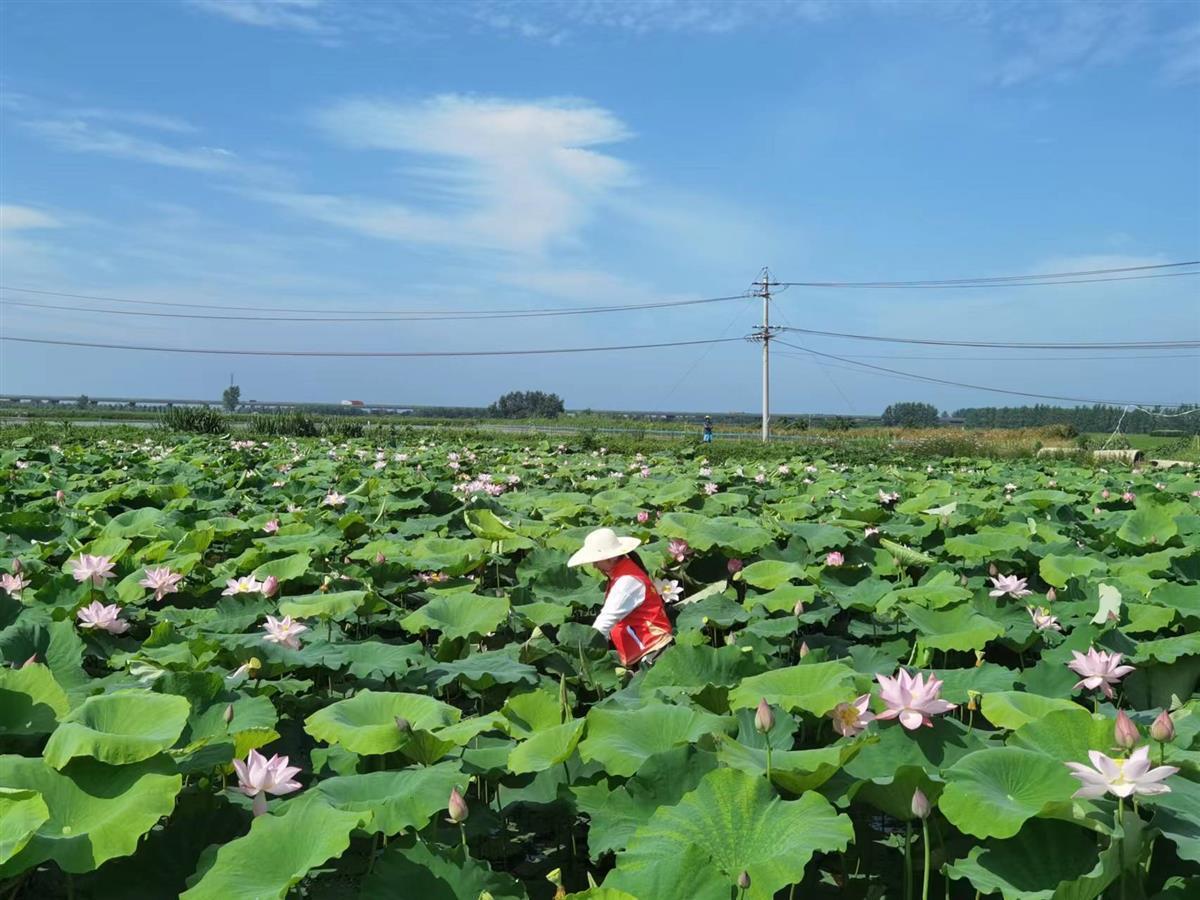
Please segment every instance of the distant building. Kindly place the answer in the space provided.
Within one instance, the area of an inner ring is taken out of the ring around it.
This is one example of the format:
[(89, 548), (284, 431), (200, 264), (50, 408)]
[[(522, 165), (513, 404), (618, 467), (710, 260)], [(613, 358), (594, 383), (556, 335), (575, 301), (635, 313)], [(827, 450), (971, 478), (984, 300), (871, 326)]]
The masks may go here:
[(364, 401), (358, 400), (342, 400), (340, 405), (345, 406), (359, 408), (363, 408), (365, 405)]

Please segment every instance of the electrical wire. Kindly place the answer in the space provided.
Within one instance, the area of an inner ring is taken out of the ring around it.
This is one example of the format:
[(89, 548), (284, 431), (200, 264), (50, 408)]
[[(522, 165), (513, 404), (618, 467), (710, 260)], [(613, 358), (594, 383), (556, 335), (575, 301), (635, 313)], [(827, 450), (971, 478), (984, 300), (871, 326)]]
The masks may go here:
[[(560, 316), (682, 307), (747, 299), (747, 293), (725, 296), (673, 301), (658, 301), (637, 304), (486, 310), (340, 310), (309, 318), (295, 318), (277, 315), (261, 316), (236, 316), (134, 311), (67, 305), (38, 304), (0, 297), (0, 303), (14, 306), (123, 315), (137, 315), (170, 318), (263, 321), (371, 322), (386, 321), (433, 321)], [(129, 299), (120, 297), (47, 291), (0, 285), (1, 291), (16, 291), (46, 296), (141, 305), (272, 313), (320, 313), (310, 308), (292, 308), (247, 306), (243, 307)]]
[[(1008, 285), (1082, 283), (1088, 282), (1060, 280), (1081, 278), (1097, 281), (1113, 281), (1200, 274), (1199, 271), (1121, 276), (1117, 273), (1139, 272), (1200, 265), (1200, 260), (1159, 264), (1025, 275), (976, 277), (959, 279), (853, 282), (825, 281), (808, 281), (778, 282), (779, 286), (843, 288), (903, 288), (984, 287)], [(1112, 279), (1103, 276), (1118, 275)]]
[(844, 358), (853, 360), (868, 359), (893, 359), (919, 361), (974, 361), (983, 362), (1038, 361), (1061, 362), (1092, 361), (1102, 360), (1106, 361), (1188, 359), (1200, 359), (1200, 354), (1174, 354), (1160, 353), (1141, 355), (1054, 356), (982, 356), (978, 355), (964, 356), (934, 355), (848, 355)]
[(848, 358), (822, 352), (775, 338), (779, 343), (805, 353), (830, 359), (893, 376), (975, 390), (1040, 399), (1056, 400), (1070, 402), (1118, 406), (1119, 405), (1135, 405), (1177, 407), (1182, 404), (1164, 404), (1150, 403), (1134, 404), (1127, 401), (1103, 400), (1056, 395), (1049, 395), (984, 386), (937, 378), (854, 361)]
[(1082, 349), (1177, 349), (1200, 348), (1200, 340), (1104, 342), (1012, 342), (960, 341), (896, 337), (825, 331), (781, 326), (779, 330), (819, 336), (857, 340), (918, 345), (1012, 349), (1059, 349), (1063, 350)]
[(669, 348), (733, 342), (741, 342), (743, 338), (721, 338), (625, 345), (540, 349), (463, 351), (296, 351), (248, 350), (216, 348), (184, 348), (60, 340), (0, 335), (0, 341), (45, 345), (118, 350), (186, 354), (279, 357), (372, 358), (488, 357), (563, 354)]

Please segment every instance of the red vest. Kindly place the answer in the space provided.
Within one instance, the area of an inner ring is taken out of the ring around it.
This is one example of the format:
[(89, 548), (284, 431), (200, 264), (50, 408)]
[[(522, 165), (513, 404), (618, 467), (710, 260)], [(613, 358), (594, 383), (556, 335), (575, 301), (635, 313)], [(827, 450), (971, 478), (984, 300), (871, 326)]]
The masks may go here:
[(613, 627), (610, 636), (623, 666), (630, 666), (647, 654), (662, 647), (672, 639), (672, 627), (661, 598), (649, 576), (634, 562), (627, 557), (619, 560), (610, 574), (606, 595), (612, 588), (617, 579), (626, 575), (636, 578), (645, 587), (645, 599), (641, 604)]

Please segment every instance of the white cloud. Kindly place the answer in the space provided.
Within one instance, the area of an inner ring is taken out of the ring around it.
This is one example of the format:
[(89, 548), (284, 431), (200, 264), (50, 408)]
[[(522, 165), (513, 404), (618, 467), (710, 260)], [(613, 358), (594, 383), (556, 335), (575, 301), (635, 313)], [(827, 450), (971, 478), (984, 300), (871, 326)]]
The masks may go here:
[(1167, 52), (1163, 69), (1163, 73), (1168, 82), (1176, 84), (1189, 83), (1200, 81), (1200, 19), (1172, 33), (1167, 42)]
[(393, 189), (410, 200), (387, 201), (344, 195), (273, 191), (255, 194), (299, 214), (375, 237), (419, 243), (522, 252), (541, 252), (553, 244), (574, 239), (601, 202), (615, 190), (632, 182), (631, 171), (625, 162), (593, 148), (627, 139), (629, 132), (612, 113), (591, 104), (559, 100), (516, 101), (448, 95), (408, 104), (362, 99), (344, 101), (320, 112), (315, 121), (331, 138), (353, 149), (399, 153), (405, 166)]
[(0, 204), (0, 231), (19, 231), (23, 230), (55, 228), (59, 227), (63, 224), (55, 217), (43, 211), (31, 207), (8, 204)]
[(45, 140), (61, 148), (76, 152), (92, 153), (152, 163), (158, 165), (200, 171), (230, 171), (236, 167), (234, 155), (228, 150), (210, 147), (175, 147), (157, 140), (145, 138), (117, 129), (95, 124), (85, 119), (44, 118), (25, 121), (23, 126)]
[(190, 0), (190, 6), (225, 18), (241, 24), (275, 29), (299, 31), (311, 34), (329, 34), (333, 29), (323, 15), (329, 7), (320, 0)]

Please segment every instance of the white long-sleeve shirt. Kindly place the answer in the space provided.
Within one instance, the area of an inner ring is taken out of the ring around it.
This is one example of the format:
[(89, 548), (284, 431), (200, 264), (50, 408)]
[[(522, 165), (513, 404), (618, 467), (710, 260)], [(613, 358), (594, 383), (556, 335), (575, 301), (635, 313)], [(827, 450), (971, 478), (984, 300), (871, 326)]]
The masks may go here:
[(607, 594), (603, 607), (591, 626), (608, 637), (613, 627), (644, 602), (646, 596), (645, 587), (642, 582), (633, 576), (625, 575), (618, 577)]

